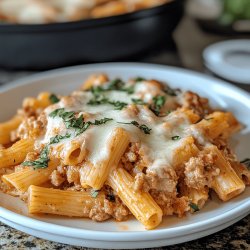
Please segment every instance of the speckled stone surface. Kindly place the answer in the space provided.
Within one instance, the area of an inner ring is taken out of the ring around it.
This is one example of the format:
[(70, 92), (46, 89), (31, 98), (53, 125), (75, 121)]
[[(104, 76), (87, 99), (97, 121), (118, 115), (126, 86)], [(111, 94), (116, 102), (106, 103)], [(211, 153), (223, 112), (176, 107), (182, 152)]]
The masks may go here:
[[(177, 245), (159, 248), (155, 248), (155, 250), (167, 249), (168, 250), (183, 250), (192, 249), (196, 250), (207, 249), (212, 249), (239, 250), (237, 249), (250, 250), (250, 215), (249, 215), (243, 219), (235, 224), (219, 232), (203, 238), (185, 243)], [(0, 249), (7, 250), (11, 250), (16, 249), (20, 250), (25, 249), (38, 250), (36, 249), (47, 250), (82, 250), (90, 248), (79, 247), (75, 247), (40, 239), (26, 234), (11, 228), (5, 225), (0, 223)]]

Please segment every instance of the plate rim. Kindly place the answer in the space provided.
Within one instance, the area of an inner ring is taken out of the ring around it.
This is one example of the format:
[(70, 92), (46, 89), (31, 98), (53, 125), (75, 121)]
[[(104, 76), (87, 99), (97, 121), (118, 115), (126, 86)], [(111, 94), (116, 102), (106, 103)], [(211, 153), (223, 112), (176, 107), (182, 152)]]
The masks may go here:
[[(238, 82), (245, 85), (250, 85), (250, 75), (247, 77), (243, 76), (242, 78), (241, 73), (245, 74), (250, 70), (246, 69), (238, 68), (232, 65), (228, 64), (226, 64), (222, 65), (217, 62), (222, 62), (222, 57), (225, 52), (232, 48), (234, 48), (235, 49), (237, 44), (249, 48), (249, 52), (250, 50), (250, 39), (245, 38), (241, 39), (237, 39), (233, 39), (222, 41), (216, 42), (209, 45), (202, 51), (202, 55), (203, 61), (205, 65), (209, 70), (218, 75), (218, 76), (230, 81)], [(211, 60), (211, 55), (215, 53), (215, 52), (219, 52), (219, 56), (220, 60), (218, 61)], [(231, 73), (232, 71), (233, 70), (239, 73), (235, 74), (241, 76), (236, 78), (234, 73)], [(230, 73), (228, 75), (224, 72), (226, 71)], [(219, 65), (221, 67), (216, 67)], [(223, 70), (220, 69), (222, 68)]]
[(114, 68), (127, 67), (142, 67), (155, 70), (159, 69), (175, 71), (179, 73), (190, 74), (199, 78), (203, 78), (207, 80), (213, 81), (213, 85), (219, 85), (224, 87), (228, 87), (238, 92), (248, 98), (250, 97), (250, 93), (233, 84), (228, 82), (225, 80), (209, 75), (189, 69), (179, 67), (160, 64), (153, 63), (129, 62), (108, 62), (104, 63), (85, 64), (73, 66), (64, 67), (48, 70), (41, 72), (37, 73), (33, 73), (30, 75), (22, 77), (19, 79), (10, 81), (1, 86), (0, 87), (0, 94), (10, 90), (16, 87), (23, 86), (30, 84), (33, 80), (40, 79), (44, 79), (52, 77), (58, 74), (63, 75), (63, 74), (67, 75), (67, 73), (73, 70), (77, 71), (82, 68), (83, 69), (99, 68), (106, 66)]
[[(75, 228), (55, 224), (42, 221), (23, 215), (14, 212), (5, 208), (0, 207), (0, 213), (1, 211), (0, 221), (4, 214), (9, 215), (10, 219), (8, 218), (7, 220), (15, 222), (16, 224), (23, 225), (28, 228), (34, 228), (28, 225), (36, 225), (36, 230), (59, 235), (72, 237), (85, 238), (93, 240), (108, 241), (125, 241), (127, 240), (132, 241), (145, 240), (145, 235), (147, 238), (147, 240), (152, 240), (172, 238), (176, 233), (180, 236), (188, 235), (191, 230), (195, 233), (202, 230), (207, 230), (225, 223), (229, 221), (220, 222), (226, 218), (230, 218), (239, 217), (244, 214), (250, 213), (250, 200), (245, 202), (238, 207), (230, 210), (220, 215), (198, 222), (190, 224), (176, 228), (169, 228), (157, 229), (146, 231), (134, 231), (130, 232), (124, 231), (120, 232), (112, 231), (106, 232), (102, 231), (85, 229)], [(116, 238), (108, 239), (108, 237), (113, 237), (114, 234), (116, 234)]]
[[(132, 241), (145, 240), (145, 235), (149, 241), (150, 240), (171, 238), (175, 233), (186, 235), (191, 229), (193, 233), (201, 230), (202, 227), (211, 228), (220, 225), (222, 220), (226, 218), (232, 218), (232, 216), (238, 217), (242, 214), (250, 212), (250, 198), (235, 208), (231, 209), (222, 215), (220, 215), (198, 222), (174, 228), (169, 228), (157, 229), (149, 231), (143, 231), (121, 232), (111, 231), (107, 232), (95, 230), (75, 228), (46, 222), (42, 221), (19, 214), (0, 206), (0, 213), (1, 211), (0, 220), (5, 217), (1, 215), (11, 214), (11, 221), (20, 221), (19, 225), (27, 225), (27, 220), (30, 226), (35, 223), (37, 229), (44, 232), (57, 232), (58, 235), (70, 236), (78, 236), (82, 238), (105, 241), (122, 241), (127, 240)], [(123, 63), (102, 63), (82, 65), (60, 68), (31, 75), (18, 80), (12, 81), (8, 84), (0, 87), (0, 94), (3, 94), (8, 91), (17, 87), (21, 87), (30, 84), (34, 81), (66, 75), (75, 70), (76, 71), (83, 69), (96, 70), (101, 67), (115, 68), (119, 70), (123, 67), (142, 67), (145, 69), (174, 71), (178, 73), (191, 75), (211, 81), (216, 85), (222, 86), (236, 91), (241, 95), (248, 99), (250, 105), (250, 94), (247, 92), (225, 81), (194, 71), (171, 66), (143, 63), (132, 63), (127, 62)], [(109, 237), (113, 237), (115, 233), (116, 238), (109, 239)], [(32, 229), (32, 226), (28, 227)]]

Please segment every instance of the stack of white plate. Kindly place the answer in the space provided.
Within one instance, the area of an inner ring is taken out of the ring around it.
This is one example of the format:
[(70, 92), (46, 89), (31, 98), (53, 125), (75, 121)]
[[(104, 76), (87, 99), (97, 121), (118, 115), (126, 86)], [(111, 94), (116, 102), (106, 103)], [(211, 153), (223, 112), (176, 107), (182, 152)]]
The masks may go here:
[(229, 80), (233, 82), (244, 84), (250, 84), (250, 39), (240, 39), (236, 40), (230, 40), (216, 43), (207, 47), (203, 53), (203, 57), (205, 65), (208, 69), (220, 77)]

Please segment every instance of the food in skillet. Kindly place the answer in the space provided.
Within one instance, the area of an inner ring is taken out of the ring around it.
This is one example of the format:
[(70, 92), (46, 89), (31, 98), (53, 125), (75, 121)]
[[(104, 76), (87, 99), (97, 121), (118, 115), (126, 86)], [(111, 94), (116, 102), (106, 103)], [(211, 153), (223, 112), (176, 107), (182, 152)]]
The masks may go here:
[(97, 221), (102, 221), (112, 218), (118, 221), (126, 220), (131, 213), (148, 229), (153, 229), (161, 223), (163, 216), (174, 214), (182, 218), (187, 212), (195, 212), (201, 209), (209, 199), (209, 192), (213, 189), (222, 201), (227, 201), (243, 192), (246, 185), (250, 185), (250, 173), (245, 165), (239, 162), (228, 145), (228, 140), (232, 134), (238, 131), (241, 126), (232, 113), (213, 110), (208, 104), (208, 100), (190, 91), (182, 92), (155, 80), (147, 80), (140, 77), (126, 81), (119, 79), (109, 80), (105, 74), (89, 76), (80, 90), (75, 91), (68, 96), (59, 96), (45, 92), (39, 94), (37, 98), (24, 98), (23, 106), (11, 120), (0, 124), (0, 174), (1, 178), (0, 187), (2, 191), (27, 201), (29, 213), (35, 214), (41, 213), (90, 218)]
[(11, 23), (28, 24), (39, 24), (59, 22), (67, 22), (85, 19), (106, 17), (128, 13), (147, 8), (151, 8), (172, 1), (170, 0), (0, 0), (0, 21), (3, 21)]

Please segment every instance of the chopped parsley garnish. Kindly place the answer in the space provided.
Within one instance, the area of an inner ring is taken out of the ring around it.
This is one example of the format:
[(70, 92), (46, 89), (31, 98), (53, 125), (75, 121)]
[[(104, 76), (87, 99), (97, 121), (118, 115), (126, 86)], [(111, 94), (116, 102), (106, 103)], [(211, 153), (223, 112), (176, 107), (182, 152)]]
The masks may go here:
[(49, 157), (49, 149), (47, 144), (41, 152), (40, 156), (37, 160), (33, 161), (26, 161), (21, 164), (21, 165), (26, 166), (31, 166), (35, 169), (42, 168), (46, 168), (48, 167)]
[(139, 105), (147, 105), (147, 103), (146, 103), (141, 99), (137, 99), (133, 98), (131, 99), (134, 104)]
[(247, 159), (242, 160), (240, 163), (244, 164), (250, 171), (250, 158), (245, 158)]
[(132, 121), (128, 123), (124, 122), (119, 122), (117, 123), (126, 124), (131, 124), (137, 127), (141, 130), (146, 134), (150, 134), (150, 131), (153, 129), (151, 129), (144, 124), (140, 125), (137, 121)]
[(97, 95), (99, 96), (96, 96), (90, 100), (87, 104), (90, 105), (96, 105), (107, 104), (109, 103), (109, 99), (105, 97), (101, 96)]
[(95, 120), (94, 122), (89, 121), (85, 122), (82, 114), (77, 119), (75, 116), (75, 112), (71, 111), (65, 111), (65, 109), (64, 108), (60, 108), (55, 110), (48, 115), (53, 118), (54, 118), (57, 116), (63, 119), (65, 125), (67, 129), (71, 128), (75, 130), (77, 136), (84, 132), (85, 131), (91, 126), (89, 125), (99, 125), (104, 124), (109, 121), (114, 120), (111, 118), (103, 118), (99, 120)]
[(136, 82), (146, 81), (145, 80), (145, 78), (139, 77), (137, 77), (133, 80)]
[[(64, 108), (60, 108), (55, 110), (49, 114), (50, 115), (48, 116), (53, 118), (57, 116), (62, 117), (66, 112)], [(74, 116), (74, 111), (73, 114)]]
[(72, 136), (68, 133), (67, 132), (64, 136), (60, 135), (56, 135), (55, 137), (50, 138), (50, 140), (49, 145), (58, 143), (62, 140), (68, 138), (69, 138)]
[(177, 89), (173, 89), (168, 86), (166, 86), (168, 87), (164, 89), (164, 92), (169, 95), (172, 96), (177, 96), (177, 93), (175, 92), (179, 91)]
[(54, 94), (51, 94), (49, 97), (50, 102), (53, 104), (57, 103), (61, 100)]
[(92, 198), (96, 198), (98, 195), (100, 190), (95, 190), (93, 189), (90, 194)]
[(77, 136), (84, 132), (85, 131), (91, 126), (89, 125), (98, 125), (96, 126), (104, 124), (109, 121), (114, 120), (111, 118), (106, 118), (106, 117), (99, 120), (96, 120), (93, 122), (90, 121), (84, 122), (83, 123), (79, 128), (75, 128), (77, 132), (76, 135)]
[(93, 125), (100, 125), (104, 124), (109, 121), (114, 120), (111, 118), (102, 118), (104, 119), (96, 120), (93, 122), (90, 123)]
[(90, 105), (96, 105), (109, 104), (114, 106), (115, 108), (115, 110), (121, 110), (128, 105), (127, 103), (119, 101), (112, 101), (105, 97), (100, 98), (98, 97), (94, 97), (94, 98), (90, 100), (87, 104)]
[(200, 210), (197, 204), (190, 202), (189, 205), (191, 209), (195, 212), (199, 211)]
[(120, 79), (118, 78), (110, 82), (108, 85), (104, 86), (95, 86), (90, 89), (90, 90), (94, 96), (100, 95), (101, 94), (106, 91), (113, 91), (111, 90), (122, 91), (127, 92), (129, 94), (133, 94), (134, 92), (134, 86), (125, 87), (126, 84)]
[(125, 87), (125, 83), (120, 79), (114, 79), (114, 80), (110, 82), (111, 83), (107, 86), (107, 90), (115, 90), (127, 92), (129, 94), (133, 94), (134, 92), (134, 86)]
[(164, 96), (155, 96), (153, 99), (153, 104), (151, 105), (150, 106), (151, 111), (156, 115), (158, 116), (160, 115), (160, 111), (161, 109), (164, 105), (166, 101), (166, 97)]
[(121, 110), (128, 105), (127, 103), (118, 101), (109, 101), (109, 105), (110, 104), (114, 106), (116, 110)]
[(51, 136), (50, 141), (44, 148), (41, 152), (39, 157), (37, 160), (31, 161), (26, 161), (21, 164), (21, 165), (26, 166), (31, 166), (35, 169), (42, 168), (46, 168), (48, 167), (49, 157), (49, 145), (55, 144), (60, 142), (62, 140), (70, 137), (71, 135), (67, 133), (67, 134), (63, 135), (65, 136), (59, 135), (54, 136), (56, 137), (52, 137)]
[(113, 80), (108, 84), (107, 89), (108, 90), (122, 90), (124, 88), (125, 84), (121, 79), (118, 78)]
[(180, 140), (181, 138), (181, 137), (177, 135), (170, 138), (175, 141), (176, 140)]

